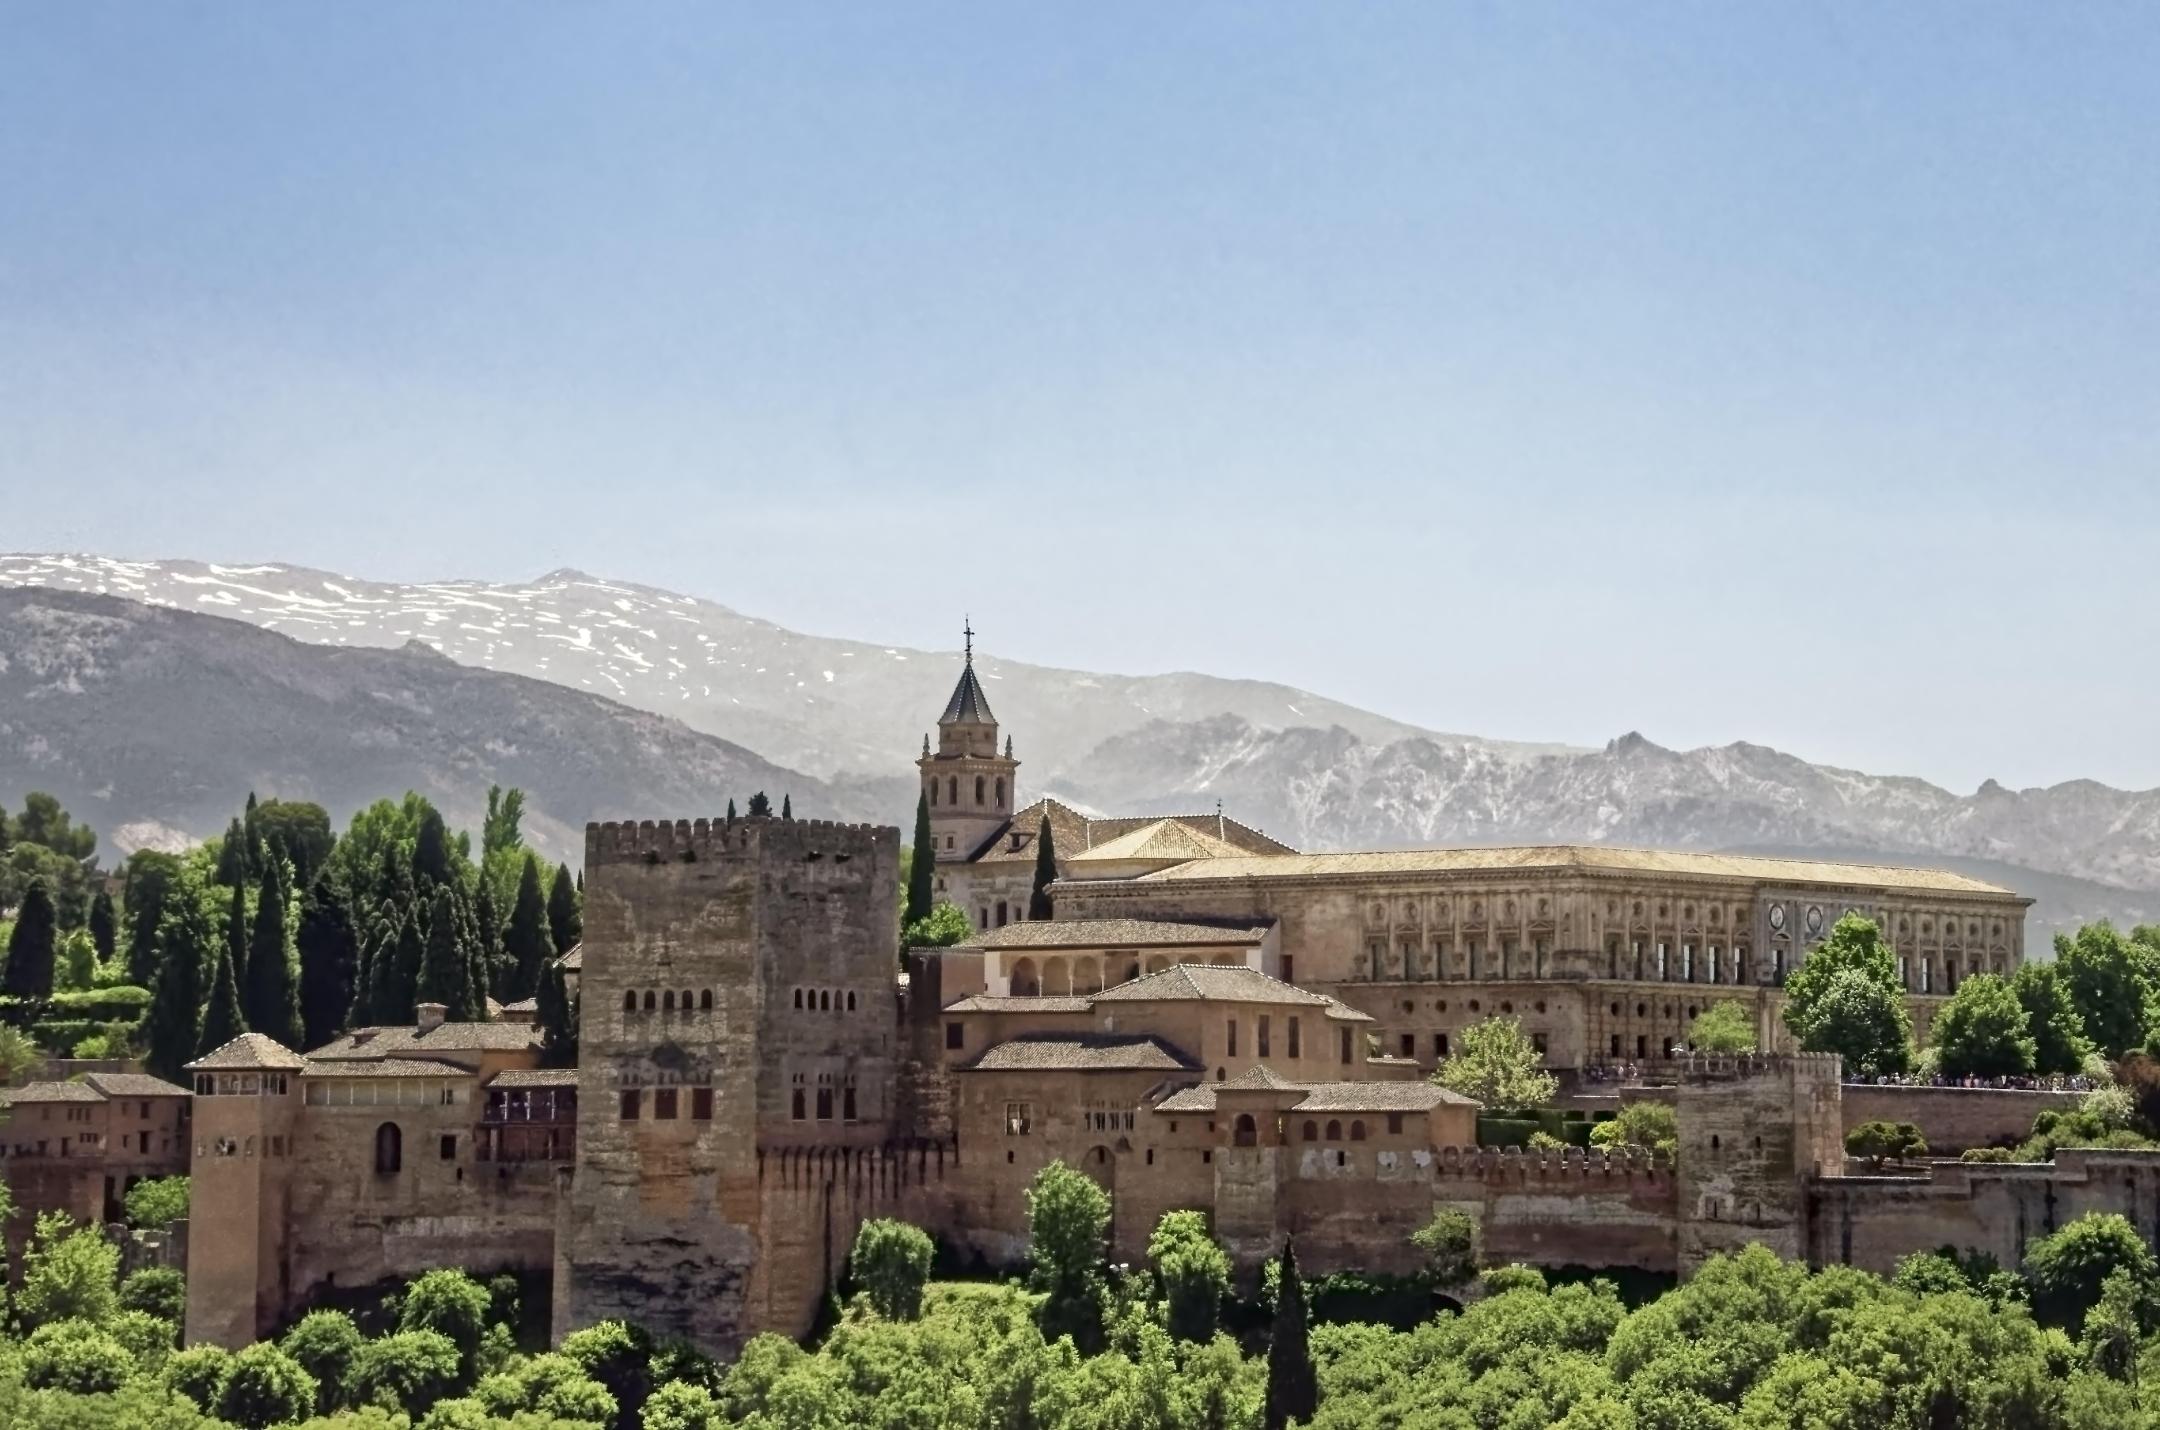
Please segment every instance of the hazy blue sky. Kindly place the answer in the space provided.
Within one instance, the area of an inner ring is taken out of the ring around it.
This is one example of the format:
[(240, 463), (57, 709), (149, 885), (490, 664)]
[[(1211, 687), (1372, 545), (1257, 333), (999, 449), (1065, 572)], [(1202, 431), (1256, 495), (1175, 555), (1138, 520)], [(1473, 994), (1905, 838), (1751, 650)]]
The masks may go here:
[(68, 4), (0, 10), (0, 548), (293, 561), (380, 577), (524, 577), (564, 564), (684, 589), (811, 631), (950, 646), (966, 608), (994, 651), (1050, 664), (1271, 676), (1446, 730), (1595, 743), (1632, 728), (1673, 746), (1753, 739), (1815, 758), (1947, 782), (2160, 784), (2160, 19), (2152, 6), (1206, 5)]

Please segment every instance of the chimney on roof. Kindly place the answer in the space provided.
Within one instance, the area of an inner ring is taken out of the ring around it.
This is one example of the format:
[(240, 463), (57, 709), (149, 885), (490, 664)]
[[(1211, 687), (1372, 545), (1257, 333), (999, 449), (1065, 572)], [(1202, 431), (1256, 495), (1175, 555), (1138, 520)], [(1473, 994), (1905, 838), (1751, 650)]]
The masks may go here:
[(440, 1027), (445, 1021), (447, 1009), (443, 1003), (426, 1002), (418, 1004), (416, 1008), (417, 1024), (417, 1033), (424, 1035)]

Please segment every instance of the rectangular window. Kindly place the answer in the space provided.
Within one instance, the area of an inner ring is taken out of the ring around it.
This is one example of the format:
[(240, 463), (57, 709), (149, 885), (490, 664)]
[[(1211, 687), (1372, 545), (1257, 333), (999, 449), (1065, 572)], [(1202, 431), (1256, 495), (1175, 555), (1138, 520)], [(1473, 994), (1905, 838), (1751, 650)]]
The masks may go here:
[(1346, 1028), (1339, 1031), (1340, 1062), (1344, 1065), (1349, 1065), (1353, 1062), (1352, 1043), (1352, 1032)]
[(713, 1090), (708, 1087), (697, 1087), (692, 1089), (692, 1120), (709, 1121), (713, 1118)]
[[(439, 1155), (441, 1160), (450, 1161), (455, 1160), (457, 1153), (457, 1137), (453, 1134), (443, 1134), (439, 1140)], [(274, 1153), (282, 1149), (273, 1148)]]
[(655, 1091), (654, 1117), (661, 1120), (674, 1120), (678, 1113), (678, 1093), (676, 1088), (662, 1088)]
[(1006, 1129), (1009, 1136), (1023, 1136), (1030, 1135), (1032, 1127), (1032, 1104), (1025, 1102), (1008, 1102), (1005, 1106)]
[(1387, 1118), (1387, 1128), (1390, 1135), (1401, 1135), (1404, 1127), (1403, 1114), (1399, 1113), (1388, 1113)]
[(1543, 1033), (1537, 1033), (1532, 1035), (1532, 1041), (1536, 1051), (1542, 1057), (1547, 1053), (1548, 1049), (1547, 1035)]
[(1399, 1039), (1401, 1057), (1415, 1059), (1415, 1035), (1411, 1033), (1402, 1033)]
[(1257, 1024), (1257, 1055), (1263, 1059), (1271, 1056), (1271, 1020), (1269, 1015), (1260, 1015)]
[(851, 1083), (842, 1088), (842, 1120), (851, 1123), (857, 1120), (857, 1106), (856, 1089)]
[(798, 1086), (792, 1089), (792, 1097), (791, 1114), (792, 1120), (799, 1121), (806, 1120), (806, 1090), (802, 1087)]
[(620, 1120), (637, 1120), (640, 1114), (640, 1089), (624, 1089), (620, 1095)]
[(964, 1025), (957, 1021), (947, 1021), (945, 1028), (945, 1046), (947, 1050), (960, 1050), (964, 1048)]
[(1281, 978), (1284, 983), (1295, 984), (1294, 971), (1294, 960), (1292, 956), (1285, 955), (1280, 958)]
[(1288, 1019), (1287, 1036), (1287, 1051), (1290, 1058), (1295, 1059), (1301, 1056), (1300, 1039), (1300, 1019), (1296, 1016), (1292, 1016)]
[(1233, 1058), (1237, 1056), (1238, 1040), (1238, 1024), (1234, 1018), (1227, 1020), (1227, 1056)]
[(833, 1110), (832, 1088), (820, 1086), (817, 1090), (816, 1102), (817, 1120), (822, 1122), (832, 1120)]
[(1449, 1052), (1448, 1034), (1443, 1033), (1434, 1033), (1432, 1037), (1433, 1054), (1436, 1059), (1443, 1059), (1447, 1057)]

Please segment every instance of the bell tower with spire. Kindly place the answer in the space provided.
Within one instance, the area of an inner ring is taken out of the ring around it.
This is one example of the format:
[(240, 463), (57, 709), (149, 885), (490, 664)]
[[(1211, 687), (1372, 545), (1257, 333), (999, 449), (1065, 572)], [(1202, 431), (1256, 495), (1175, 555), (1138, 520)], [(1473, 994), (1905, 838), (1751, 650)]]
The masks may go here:
[(926, 734), (919, 763), (923, 794), (928, 803), (936, 855), (942, 861), (960, 862), (982, 849), (1010, 820), (1015, 807), (1017, 761), (1013, 756), (1009, 736), (1000, 752), (998, 726), (972, 664), (972, 622), (965, 622), (964, 668), (942, 715), (938, 718), (935, 750)]

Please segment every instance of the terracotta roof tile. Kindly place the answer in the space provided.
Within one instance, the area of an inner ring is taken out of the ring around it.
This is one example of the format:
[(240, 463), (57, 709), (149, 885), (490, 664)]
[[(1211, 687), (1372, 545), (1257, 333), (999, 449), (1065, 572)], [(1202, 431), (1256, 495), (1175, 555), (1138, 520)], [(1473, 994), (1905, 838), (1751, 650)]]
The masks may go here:
[(1321, 1007), (1334, 1001), (1243, 966), (1181, 965), (1119, 985), (1090, 996), (1096, 1002), (1179, 1000), (1270, 1003)]
[(1089, 997), (1060, 995), (1042, 996), (1001, 996), (976, 993), (960, 999), (946, 1007), (943, 1011), (965, 1013), (1086, 1013), (1091, 1006)]
[(377, 1059), (309, 1059), (302, 1075), (306, 1077), (373, 1078), (468, 1077), (472, 1070), (457, 1063), (439, 1060), (389, 1057)]
[(579, 1070), (575, 1068), (558, 1069), (513, 1069), (500, 1072), (485, 1085), (491, 1087), (505, 1088), (576, 1087), (579, 1081)]
[(562, 955), (558, 961), (560, 965), (565, 971), (574, 972), (581, 971), (582, 963), (583, 946), (581, 942), (576, 944), (566, 953)]
[(1221, 925), (1192, 921), (1165, 921), (1134, 919), (1077, 919), (1011, 923), (995, 929), (973, 933), (956, 948), (994, 950), (1022, 948), (1161, 947), (1189, 945), (1260, 945), (1268, 932), (1266, 925), (1254, 926), (1250, 919)]
[(109, 1097), (126, 1098), (169, 1097), (187, 1097), (192, 1095), (191, 1090), (148, 1074), (94, 1072), (84, 1075), (83, 1081)]
[(387, 1026), (356, 1029), (307, 1054), (309, 1061), (320, 1061), (485, 1052), (523, 1051), (538, 1048), (538, 1032), (525, 1023), (446, 1022), (424, 1034), (414, 1026)]
[(45, 1081), (31, 1083), (19, 1088), (0, 1090), (0, 1105), (9, 1105), (66, 1103), (105, 1103), (107, 1097), (85, 1083)]
[(264, 1034), (250, 1032), (242, 1034), (185, 1066), (185, 1071), (296, 1070), (302, 1067), (305, 1061), (301, 1056)]
[(1074, 853), (1058, 852), (1070, 862), (1161, 861), (1247, 857), (1245, 852), (1224, 840), (1175, 820), (1161, 819)]
[[(1446, 1104), (1478, 1106), (1473, 1100), (1430, 1083), (1385, 1081), (1297, 1084), (1278, 1079), (1266, 1085), (1284, 1090), (1302, 1089), (1305, 1095), (1285, 1113), (1391, 1112), (1418, 1113)], [(1181, 1090), (1158, 1102), (1152, 1110), (1165, 1114), (1212, 1114), (1217, 1110), (1216, 1092), (1233, 1085), (1205, 1083)]]
[(1195, 1072), (1200, 1066), (1166, 1041), (1148, 1036), (1087, 1035), (1031, 1035), (997, 1044), (964, 1067), (962, 1071), (1018, 1071), (1022, 1070)]

